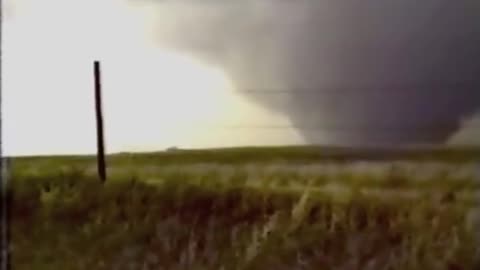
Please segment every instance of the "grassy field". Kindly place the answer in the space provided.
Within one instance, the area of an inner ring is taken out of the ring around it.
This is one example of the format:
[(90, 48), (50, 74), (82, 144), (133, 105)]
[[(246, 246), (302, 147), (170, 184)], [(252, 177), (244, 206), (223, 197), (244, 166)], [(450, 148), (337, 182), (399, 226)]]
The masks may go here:
[(33, 157), (9, 159), (12, 269), (300, 269), (480, 269), (480, 249), (478, 240), (480, 175), (480, 151), (472, 149), (371, 151), (334, 148), (253, 148), (183, 151), (168, 153), (128, 154), (108, 156), (108, 180), (103, 186), (95, 176), (95, 160), (91, 157)]

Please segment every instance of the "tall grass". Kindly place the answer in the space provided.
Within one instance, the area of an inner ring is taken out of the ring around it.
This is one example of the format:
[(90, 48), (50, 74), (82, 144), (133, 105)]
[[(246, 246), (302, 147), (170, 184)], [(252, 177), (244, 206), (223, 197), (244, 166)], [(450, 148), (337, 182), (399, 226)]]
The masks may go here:
[[(457, 197), (445, 199), (445, 194), (476, 191), (478, 186), (468, 179), (456, 182), (444, 175), (436, 184), (419, 184), (401, 172), (396, 171), (374, 180), (354, 174), (340, 174), (334, 177), (297, 170), (287, 171), (266, 166), (248, 167), (196, 166), (192, 165), (149, 170), (123, 170), (116, 174), (104, 186), (81, 167), (52, 170), (46, 173), (19, 171), (13, 172), (10, 190), (12, 195), (11, 212), (12, 256), (14, 269), (241, 269), (461, 269), (478, 269), (480, 256), (475, 234), (478, 221), (478, 207), (476, 200)], [(375, 187), (380, 191), (401, 189), (422, 190), (421, 196), (374, 196), (366, 191)], [(334, 192), (322, 188), (327, 183), (340, 183), (347, 188), (348, 192)]]

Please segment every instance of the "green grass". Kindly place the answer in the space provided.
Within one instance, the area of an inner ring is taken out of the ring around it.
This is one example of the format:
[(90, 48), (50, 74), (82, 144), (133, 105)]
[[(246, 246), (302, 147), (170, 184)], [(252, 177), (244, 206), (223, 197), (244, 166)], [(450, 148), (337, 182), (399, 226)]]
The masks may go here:
[[(343, 161), (336, 174), (328, 175), (314, 165), (328, 162), (307, 155), (279, 157), (279, 152), (293, 149), (265, 149), (215, 150), (202, 159), (201, 151), (159, 154), (118, 155), (109, 157), (109, 180), (104, 186), (95, 178), (94, 161), (91, 157), (54, 157), (13, 159), (10, 169), (12, 269), (285, 269), (478, 269), (480, 257), (476, 231), (478, 224), (478, 181), (468, 176), (455, 176), (455, 168), (443, 170), (419, 181), (400, 166), (379, 175), (351, 172)], [(236, 155), (235, 151), (247, 153)]]
[[(311, 163), (321, 161), (329, 161), (344, 162), (362, 160), (382, 161), (393, 160), (412, 160), (423, 161), (436, 160), (452, 162), (480, 161), (480, 147), (426, 148), (422, 149), (408, 148), (386, 148), (382, 149), (314, 146), (283, 146), (281, 147), (246, 147), (192, 150), (181, 150), (173, 152), (157, 152), (137, 154), (131, 153), (124, 153), (109, 155), (109, 162), (118, 165), (129, 164), (133, 162), (143, 164), (148, 163), (163, 164), (181, 164), (214, 162), (219, 163), (240, 164), (248, 162), (263, 163), (274, 161), (280, 161), (302, 163)], [(72, 164), (82, 164), (91, 162), (94, 156), (79, 156), (24, 157), (16, 159), (19, 166), (33, 162), (45, 165), (52, 165), (60, 162)]]

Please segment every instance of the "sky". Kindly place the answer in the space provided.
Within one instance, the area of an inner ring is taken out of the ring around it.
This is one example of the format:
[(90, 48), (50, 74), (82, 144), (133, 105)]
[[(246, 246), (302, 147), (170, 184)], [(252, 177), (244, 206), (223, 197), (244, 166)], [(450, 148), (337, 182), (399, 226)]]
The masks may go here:
[(480, 97), (480, 20), (480, 2), (472, 0), (447, 1), (443, 0), (406, 1), (380, 0), (219, 1), (167, 0), (4, 0), (2, 28), (2, 133), (3, 155), (94, 153), (95, 149), (95, 129), (93, 99), (93, 60), (101, 60), (107, 152), (160, 150), (173, 145), (181, 147), (207, 147), (320, 143), (324, 144), (435, 143), (478, 144)]
[(96, 148), (93, 84), (93, 59), (101, 60), (106, 141), (107, 152), (160, 150), (175, 145), (182, 147), (207, 147), (296, 143), (301, 143), (303, 139), (295, 130), (289, 129), (278, 132), (267, 130), (250, 130), (230, 127), (241, 127), (252, 123), (265, 124), (273, 122), (290, 127), (290, 121), (283, 115), (251, 102), (236, 92), (227, 74), (219, 67), (170, 48), (163, 48), (157, 45), (149, 33), (148, 12), (125, 1), (105, 0), (46, 0), (41, 2), (30, 0), (10, 0), (3, 26), (3, 57), (2, 106), (3, 130), (2, 139), (4, 155), (94, 153)]

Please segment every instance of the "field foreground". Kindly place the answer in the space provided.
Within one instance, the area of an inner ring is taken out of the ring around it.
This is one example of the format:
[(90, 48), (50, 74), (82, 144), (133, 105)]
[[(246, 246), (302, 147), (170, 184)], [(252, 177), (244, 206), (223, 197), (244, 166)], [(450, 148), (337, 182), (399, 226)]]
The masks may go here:
[(94, 175), (94, 160), (84, 158), (30, 158), (11, 161), (11, 249), (12, 269), (293, 269), (479, 269), (480, 252), (476, 227), (480, 226), (478, 196), (480, 189), (474, 163), (379, 162), (366, 164), (362, 161), (346, 163), (317, 160), (302, 161), (256, 160), (252, 158), (240, 162), (235, 158), (223, 163), (211, 160), (195, 160), (186, 152), (183, 157), (176, 156), (177, 162), (161, 162), (153, 156), (129, 155), (110, 158), (109, 179), (103, 186)]

